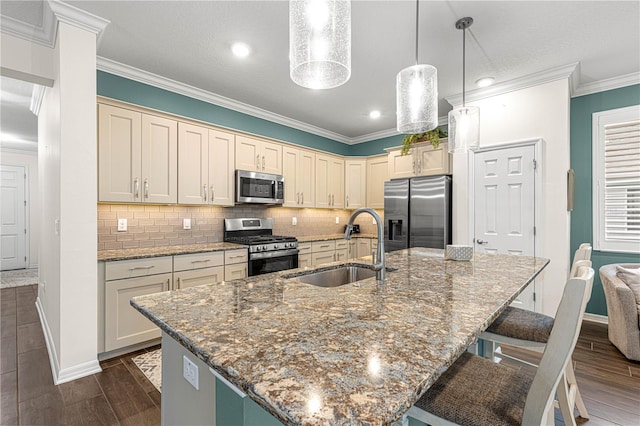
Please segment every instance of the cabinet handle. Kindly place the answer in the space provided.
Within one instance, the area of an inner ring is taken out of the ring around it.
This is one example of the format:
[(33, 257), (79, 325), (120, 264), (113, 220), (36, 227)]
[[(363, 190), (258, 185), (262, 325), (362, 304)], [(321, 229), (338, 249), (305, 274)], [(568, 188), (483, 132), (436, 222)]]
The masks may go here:
[(134, 180), (134, 197), (136, 200), (139, 196), (139, 179), (136, 177)]
[(149, 180), (147, 177), (144, 182), (144, 193), (145, 199), (148, 199), (149, 197)]
[(422, 160), (418, 159), (418, 171), (420, 174), (422, 170), (421, 165), (421, 161)]
[(204, 201), (207, 202), (207, 185), (205, 185), (207, 184), (203, 185), (203, 191), (204, 197)]
[(181, 277), (178, 277), (177, 282), (177, 289), (180, 289), (181, 287)]
[(256, 167), (259, 172), (260, 169), (260, 157), (259, 153), (256, 157)]
[(335, 205), (335, 197), (332, 193), (332, 205)]
[(201, 260), (195, 260), (191, 261), (192, 264), (205, 262), (209, 262), (211, 260), (209, 259), (205, 259)]
[(171, 287), (171, 280), (169, 277), (167, 280), (167, 287), (166, 287), (168, 291)]
[(297, 201), (298, 206), (300, 203), (300, 193), (298, 193), (300, 192), (296, 193)]
[(262, 159), (262, 169), (264, 172), (265, 168), (265, 157), (263, 154)]
[(300, 204), (304, 205), (304, 194), (302, 191), (301, 196), (302, 194), (302, 203)]
[(211, 193), (210, 200), (213, 204), (214, 201), (214, 189), (212, 185), (210, 185), (210, 189)]
[(346, 207), (350, 206), (349, 205), (349, 197), (347, 194), (346, 199)]
[(244, 254), (242, 255), (229, 256), (229, 259), (242, 258), (246, 256)]
[(130, 268), (129, 269), (130, 271), (139, 270), (147, 270), (151, 269), (155, 267), (155, 265), (152, 265), (148, 266), (138, 266)]

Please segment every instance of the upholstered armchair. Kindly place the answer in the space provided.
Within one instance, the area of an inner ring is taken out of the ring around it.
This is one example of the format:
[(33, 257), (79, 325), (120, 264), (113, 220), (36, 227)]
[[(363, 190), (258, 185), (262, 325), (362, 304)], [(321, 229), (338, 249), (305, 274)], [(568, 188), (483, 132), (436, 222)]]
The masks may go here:
[[(634, 273), (640, 274), (640, 264), (603, 265), (599, 271), (605, 294), (608, 316), (608, 336), (610, 341), (630, 360), (640, 361), (640, 280), (640, 276)], [(633, 271), (633, 273), (624, 273), (624, 271), (617, 275), (618, 270), (617, 265), (628, 271)]]

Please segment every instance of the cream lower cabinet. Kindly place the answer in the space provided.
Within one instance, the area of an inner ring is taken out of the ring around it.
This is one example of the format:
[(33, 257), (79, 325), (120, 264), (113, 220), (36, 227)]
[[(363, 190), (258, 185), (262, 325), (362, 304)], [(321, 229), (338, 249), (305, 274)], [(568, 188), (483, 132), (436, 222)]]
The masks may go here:
[(358, 238), (356, 239), (357, 243), (357, 257), (361, 257), (371, 255), (371, 240), (368, 238)]
[(305, 243), (299, 243), (298, 246), (299, 253), (298, 256), (298, 267), (302, 268), (303, 267), (309, 267), (313, 266), (312, 259), (311, 242)]
[(178, 128), (178, 204), (234, 206), (234, 172), (233, 168), (235, 153), (235, 135), (220, 131), (186, 123), (179, 123)]
[(345, 240), (336, 240), (335, 243), (335, 260), (338, 261), (345, 261), (349, 259), (349, 241)]
[(389, 180), (388, 156), (386, 155), (373, 157), (366, 160), (367, 166), (366, 189), (366, 206), (375, 209), (384, 209), (384, 182)]
[(217, 283), (224, 281), (225, 268), (224, 267), (224, 252), (213, 252), (209, 253), (203, 253), (174, 256), (173, 289), (182, 289), (199, 285)]
[(284, 207), (314, 207), (315, 201), (315, 153), (311, 151), (285, 146), (283, 149), (283, 174), (285, 181)]
[(248, 249), (238, 249), (236, 250), (225, 251), (225, 255), (224, 280), (227, 281), (246, 278), (248, 275)]
[(312, 266), (316, 266), (327, 263), (334, 262), (336, 259), (336, 248), (335, 241), (331, 240), (332, 241), (317, 241), (311, 243), (312, 249), (311, 257), (312, 261)]
[(168, 204), (177, 202), (177, 121), (110, 105), (98, 104), (98, 202), (135, 202)]
[(235, 169), (283, 175), (282, 154), (282, 145), (280, 144), (260, 139), (238, 135), (236, 138)]
[(316, 154), (316, 195), (315, 208), (344, 208), (344, 159), (328, 155)]
[(356, 239), (353, 238), (348, 241), (348, 245), (347, 250), (348, 259), (354, 259), (358, 257), (357, 254), (357, 243)]
[(160, 329), (130, 305), (130, 301), (132, 297), (150, 294), (169, 290), (172, 285), (172, 256), (128, 261), (106, 262), (104, 268), (105, 272), (104, 293), (104, 351), (110, 351), (140, 343), (160, 337)]
[(367, 161), (364, 159), (346, 159), (345, 164), (345, 208), (350, 209), (355, 209), (367, 206), (366, 198), (367, 176)]

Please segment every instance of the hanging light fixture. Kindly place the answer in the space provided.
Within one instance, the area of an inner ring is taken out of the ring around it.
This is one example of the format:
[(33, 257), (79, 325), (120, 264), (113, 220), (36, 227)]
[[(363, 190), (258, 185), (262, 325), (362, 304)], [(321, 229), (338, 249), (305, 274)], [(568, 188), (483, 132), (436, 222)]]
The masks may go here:
[(416, 65), (405, 68), (397, 74), (396, 83), (397, 117), (397, 132), (408, 134), (421, 133), (432, 130), (438, 125), (437, 102), (438, 98), (437, 91), (437, 69), (430, 65), (418, 65), (419, 0), (416, 0), (416, 24), (415, 57)]
[(460, 18), (456, 23), (455, 27), (463, 31), (463, 50), (462, 95), (462, 106), (449, 112), (448, 117), (448, 131), (449, 135), (448, 144), (448, 149), (449, 153), (454, 153), (465, 152), (468, 150), (475, 150), (479, 145), (479, 128), (480, 124), (479, 119), (480, 111), (478, 107), (469, 107), (465, 106), (465, 40), (466, 29), (472, 25), (473, 21), (471, 17)]
[(290, 48), (290, 77), (297, 84), (303, 87), (314, 89), (328, 89), (337, 87), (347, 82), (351, 74), (351, 5), (349, 0), (290, 0), (289, 6)]

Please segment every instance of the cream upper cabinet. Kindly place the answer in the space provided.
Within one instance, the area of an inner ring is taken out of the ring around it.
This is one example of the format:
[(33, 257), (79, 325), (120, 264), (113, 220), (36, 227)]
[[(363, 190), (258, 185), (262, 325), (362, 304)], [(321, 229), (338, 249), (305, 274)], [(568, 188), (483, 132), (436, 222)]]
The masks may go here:
[(388, 167), (388, 160), (387, 155), (383, 155), (370, 158), (367, 159), (367, 169), (366, 188), (367, 194), (366, 198), (367, 202), (366, 205), (371, 208), (384, 208), (384, 182), (389, 180)]
[(340, 158), (328, 155), (316, 154), (316, 201), (315, 206), (322, 208), (344, 208), (344, 160)]
[(345, 162), (345, 208), (350, 209), (355, 209), (363, 207), (367, 205), (366, 201), (367, 173), (366, 167), (367, 163), (366, 159), (347, 159)]
[(401, 149), (399, 148), (390, 151), (388, 155), (388, 174), (390, 179), (403, 178), (409, 178), (415, 176), (413, 158), (411, 154), (403, 155), (405, 156), (400, 155)]
[(233, 198), (233, 171), (230, 167), (233, 163), (235, 152), (234, 145), (236, 137), (232, 134), (186, 123), (179, 123), (178, 136), (178, 171), (179, 175), (178, 184), (178, 202), (182, 204), (217, 205), (230, 206), (234, 204)]
[(177, 203), (177, 122), (172, 120), (109, 105), (98, 104), (98, 128), (99, 188), (98, 201), (109, 202)]
[(391, 179), (400, 178), (407, 178), (415, 176), (425, 176), (451, 173), (452, 168), (451, 165), (451, 157), (448, 152), (448, 139), (441, 139), (440, 146), (436, 149), (428, 142), (413, 145), (410, 154), (403, 156), (400, 155), (400, 147), (389, 152), (388, 163), (389, 176)]
[(241, 170), (253, 171), (283, 175), (282, 154), (282, 145), (264, 140), (238, 135), (236, 138), (236, 149), (235, 168)]
[(283, 146), (283, 174), (285, 181), (284, 187), (285, 189), (284, 207), (314, 207), (315, 199), (315, 152), (288, 146)]

